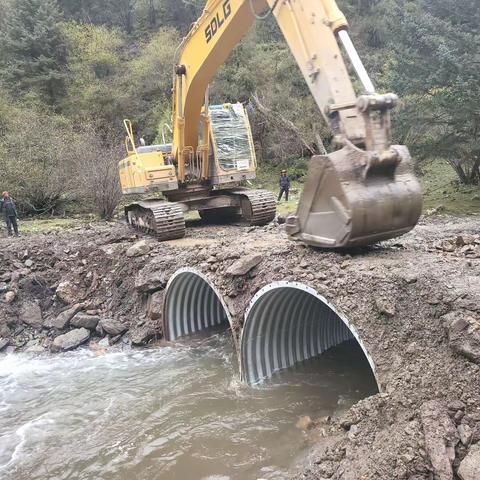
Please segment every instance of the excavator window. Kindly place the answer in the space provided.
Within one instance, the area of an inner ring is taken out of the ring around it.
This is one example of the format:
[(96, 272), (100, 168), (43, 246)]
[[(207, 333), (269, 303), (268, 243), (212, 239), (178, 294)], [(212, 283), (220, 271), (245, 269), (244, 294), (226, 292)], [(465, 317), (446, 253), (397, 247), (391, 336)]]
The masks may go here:
[(217, 160), (220, 167), (224, 170), (238, 170), (249, 169), (253, 163), (253, 155), (248, 124), (244, 107), (240, 104), (231, 104), (226, 105), (212, 105), (209, 110), (210, 115), (212, 138), (214, 143)]

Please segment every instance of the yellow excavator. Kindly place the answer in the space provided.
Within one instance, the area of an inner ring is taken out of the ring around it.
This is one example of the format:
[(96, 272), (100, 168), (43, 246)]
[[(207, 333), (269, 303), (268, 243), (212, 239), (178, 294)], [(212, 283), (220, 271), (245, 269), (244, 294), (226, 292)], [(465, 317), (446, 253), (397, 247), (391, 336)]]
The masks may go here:
[[(378, 94), (349, 36), (347, 20), (334, 0), (208, 0), (202, 14), (181, 44), (174, 69), (173, 112), (173, 144), (136, 147), (131, 124), (126, 120), (128, 157), (118, 164), (124, 194), (162, 192), (168, 201), (150, 200), (130, 204), (125, 210), (128, 224), (153, 233), (163, 240), (183, 237), (185, 233), (184, 212), (195, 209), (207, 220), (232, 218), (244, 220), (253, 225), (269, 223), (275, 216), (275, 199), (270, 192), (243, 188), (246, 181), (255, 178), (256, 159), (248, 117), (241, 104), (209, 105), (208, 83), (259, 15), (273, 14), (307, 83), (323, 117), (331, 128), (337, 150), (330, 154), (313, 156), (296, 214), (287, 217), (286, 230), (290, 238), (318, 247), (335, 248), (370, 244), (404, 234), (415, 226), (421, 213), (422, 199), (420, 186), (413, 172), (412, 162), (407, 147), (391, 144), (390, 111), (399, 102), (395, 94)], [(342, 47), (359, 79), (363, 92), (357, 97), (342, 55)]]

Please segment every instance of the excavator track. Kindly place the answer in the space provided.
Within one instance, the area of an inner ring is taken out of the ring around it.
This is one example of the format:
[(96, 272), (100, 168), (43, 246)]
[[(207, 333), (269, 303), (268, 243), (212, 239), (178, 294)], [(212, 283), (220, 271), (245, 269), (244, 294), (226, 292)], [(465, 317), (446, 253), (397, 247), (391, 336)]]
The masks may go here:
[(260, 226), (265, 225), (273, 221), (276, 215), (276, 201), (274, 195), (270, 192), (266, 190), (256, 189), (237, 189), (228, 191), (229, 195), (239, 196), (241, 205), (242, 219), (253, 226)]
[(178, 204), (160, 201), (147, 201), (129, 205), (125, 209), (126, 219), (128, 224), (134, 228), (141, 231), (157, 237), (160, 241), (177, 239), (185, 237), (185, 221), (183, 211)]

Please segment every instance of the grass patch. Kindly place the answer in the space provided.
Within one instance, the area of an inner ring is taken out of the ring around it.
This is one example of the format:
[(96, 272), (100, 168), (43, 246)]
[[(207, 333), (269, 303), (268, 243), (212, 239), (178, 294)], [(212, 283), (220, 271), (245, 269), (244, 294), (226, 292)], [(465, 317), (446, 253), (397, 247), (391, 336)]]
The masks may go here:
[(422, 174), (420, 180), (422, 184), (424, 195), (424, 211), (432, 208), (443, 207), (441, 211), (456, 215), (462, 215), (480, 212), (480, 187), (476, 186), (469, 186), (461, 185), (456, 174), (450, 165), (445, 161), (438, 159), (423, 163), (421, 167)]
[(19, 226), (21, 233), (32, 233), (39, 232), (45, 230), (61, 229), (64, 230), (77, 227), (81, 224), (85, 222), (85, 219), (73, 218), (60, 218), (54, 217), (52, 218), (33, 218), (21, 219), (19, 222)]

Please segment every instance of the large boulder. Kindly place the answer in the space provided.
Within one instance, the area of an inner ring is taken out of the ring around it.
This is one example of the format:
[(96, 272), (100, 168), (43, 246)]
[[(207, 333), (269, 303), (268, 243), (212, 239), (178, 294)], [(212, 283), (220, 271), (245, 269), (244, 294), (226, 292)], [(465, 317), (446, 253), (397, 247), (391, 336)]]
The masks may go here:
[(0, 274), (0, 282), (10, 282), (12, 274), (10, 273), (12, 272), (6, 272), (2, 274)]
[(79, 312), (71, 320), (70, 324), (75, 327), (80, 328), (85, 328), (92, 331), (95, 331), (99, 322), (100, 322), (100, 317), (95, 315), (91, 315)]
[(16, 295), (15, 291), (8, 291), (5, 295), (5, 303), (10, 304), (15, 300), (16, 296)]
[(420, 415), (422, 423), (425, 441), (425, 449), (430, 459), (435, 479), (440, 480), (453, 480), (453, 472), (452, 465), (455, 458), (455, 447), (459, 441), (457, 430), (454, 423), (449, 416), (447, 408), (440, 401), (432, 400), (423, 404), (420, 410)]
[(40, 354), (45, 352), (45, 348), (41, 345), (32, 345), (25, 350), (26, 353), (35, 354)]
[(148, 305), (148, 316), (153, 320), (160, 320), (162, 317), (163, 311), (164, 295), (164, 291), (157, 291), (152, 294), (149, 298)]
[(262, 262), (263, 256), (259, 254), (253, 254), (242, 257), (231, 265), (226, 271), (227, 275), (234, 276), (242, 276), (248, 273), (254, 268)]
[(141, 346), (146, 344), (156, 336), (156, 332), (153, 328), (146, 326), (138, 327), (131, 330), (129, 334), (132, 344), (136, 346)]
[(462, 424), (458, 426), (457, 430), (461, 441), (463, 445), (467, 446), (470, 445), (473, 435), (473, 431), (471, 427), (467, 424)]
[(24, 323), (33, 328), (37, 329), (41, 329), (43, 325), (43, 321), (41, 308), (37, 303), (33, 302), (25, 302), (22, 306), (20, 312), (19, 319)]
[(131, 258), (134, 257), (142, 256), (148, 254), (150, 251), (150, 247), (146, 241), (144, 240), (143, 240), (136, 243), (129, 248), (128, 248), (126, 252), (126, 256)]
[(83, 306), (79, 304), (75, 304), (74, 306), (60, 313), (56, 318), (47, 320), (45, 321), (44, 326), (48, 328), (55, 328), (59, 330), (62, 330), (68, 327), (72, 318), (79, 312)]
[(101, 319), (97, 326), (97, 330), (101, 335), (108, 334), (112, 336), (116, 336), (124, 333), (129, 329), (125, 325), (117, 320), (113, 319)]
[(386, 317), (391, 318), (395, 316), (396, 308), (394, 299), (383, 297), (376, 297), (375, 300), (375, 305), (378, 312)]
[(56, 290), (56, 296), (66, 304), (74, 304), (79, 302), (81, 295), (77, 286), (70, 280), (62, 280), (59, 284)]
[(71, 331), (67, 333), (56, 337), (53, 342), (51, 348), (53, 352), (65, 351), (77, 348), (79, 346), (84, 343), (89, 339), (90, 335), (90, 331), (84, 328), (80, 328)]
[(461, 480), (480, 480), (480, 444), (476, 444), (471, 447), (467, 455), (462, 461), (458, 470), (458, 475)]
[(480, 321), (471, 314), (461, 311), (455, 311), (445, 315), (441, 318), (445, 321), (450, 347), (457, 353), (465, 357), (475, 363), (480, 364)]
[(167, 281), (167, 276), (163, 271), (159, 270), (157, 264), (147, 264), (143, 269), (139, 271), (135, 279), (135, 289), (141, 293), (152, 293), (165, 288)]

